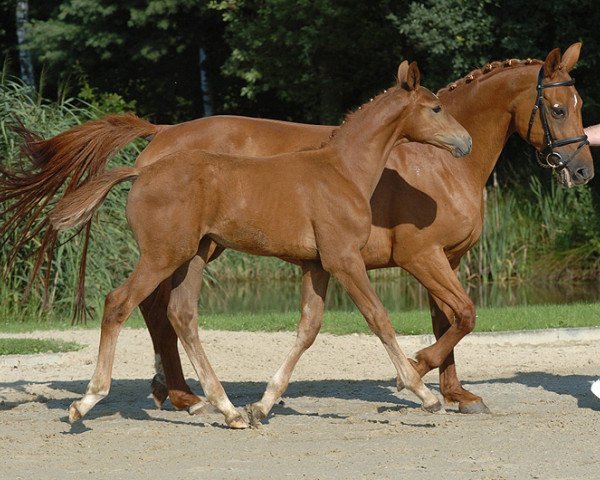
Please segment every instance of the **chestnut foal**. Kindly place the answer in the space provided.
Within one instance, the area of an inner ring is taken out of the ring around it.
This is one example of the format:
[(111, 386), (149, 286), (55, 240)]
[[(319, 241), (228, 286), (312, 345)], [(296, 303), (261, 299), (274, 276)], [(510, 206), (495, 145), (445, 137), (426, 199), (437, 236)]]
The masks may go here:
[[(168, 310), (169, 318), (193, 365), (209, 402), (218, 408), (231, 428), (245, 428), (247, 424), (228, 398), (204, 352), (199, 339), (197, 320), (197, 293), (200, 287), (199, 274), (209, 259), (210, 243), (258, 255), (274, 256), (301, 264), (304, 274), (304, 288), (310, 289), (319, 318), (329, 274), (334, 275), (349, 294), (386, 349), (403, 384), (421, 399), (426, 410), (435, 411), (441, 408), (440, 402), (425, 385), (400, 348), (386, 312), (370, 284), (360, 252), (368, 239), (371, 223), (370, 201), (392, 148), (402, 140), (425, 142), (450, 150), (456, 157), (468, 154), (471, 148), (471, 139), (465, 130), (441, 108), (438, 97), (419, 85), (419, 72), (415, 63), (402, 62), (398, 70), (398, 84), (358, 110), (322, 148), (265, 158), (256, 158), (214, 154), (198, 150), (178, 151), (145, 168), (125, 167), (111, 170), (64, 197), (50, 214), (53, 226), (59, 230), (79, 225), (90, 218), (113, 186), (125, 180), (135, 180), (128, 197), (127, 217), (139, 247), (140, 259), (126, 282), (107, 296), (102, 323), (98, 363), (85, 395), (69, 408), (69, 419), (73, 422), (85, 415), (94, 405), (108, 394), (116, 343), (120, 329), (131, 313), (164, 280), (174, 274)], [(263, 417), (270, 407), (263, 409), (256, 405), (250, 411), (253, 423)]]

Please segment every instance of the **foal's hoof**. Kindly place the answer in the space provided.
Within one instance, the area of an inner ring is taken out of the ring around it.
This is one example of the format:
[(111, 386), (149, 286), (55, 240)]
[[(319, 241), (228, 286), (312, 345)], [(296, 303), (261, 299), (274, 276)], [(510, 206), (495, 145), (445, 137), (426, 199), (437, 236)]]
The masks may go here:
[(250, 423), (251, 428), (257, 428), (261, 426), (261, 421), (267, 416), (258, 405), (254, 404), (246, 406), (246, 412), (248, 416)]
[(245, 421), (241, 415), (239, 415), (230, 420), (226, 420), (226, 422), (229, 427), (229, 428), (236, 429), (245, 429), (249, 427), (248, 423)]
[(190, 415), (197, 415), (211, 413), (219, 413), (219, 410), (207, 401), (201, 400), (189, 406), (187, 410)]
[(405, 386), (403, 382), (400, 378), (399, 376), (397, 377), (396, 378), (396, 383), (397, 391), (400, 392), (405, 388)]
[(424, 410), (430, 413), (445, 413), (445, 410), (442, 405), (441, 402), (437, 401), (431, 405), (425, 406), (427, 405), (422, 405), (423, 410)]
[(153, 377), (151, 384), (151, 389), (152, 397), (154, 401), (157, 408), (161, 409), (169, 394), (168, 390), (165, 384), (161, 380), (158, 374)]
[(459, 409), (460, 413), (469, 414), (491, 414), (490, 410), (480, 399), (480, 401), (468, 403), (459, 403)]
[(72, 424), (81, 419), (82, 415), (79, 411), (77, 407), (78, 402), (76, 401), (70, 405), (69, 410), (69, 422)]

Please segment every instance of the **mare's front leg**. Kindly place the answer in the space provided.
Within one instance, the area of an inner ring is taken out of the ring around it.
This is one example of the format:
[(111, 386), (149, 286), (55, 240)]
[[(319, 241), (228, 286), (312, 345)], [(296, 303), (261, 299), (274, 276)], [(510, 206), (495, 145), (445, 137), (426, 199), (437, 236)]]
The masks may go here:
[[(452, 350), (439, 367), (440, 390), (446, 402), (451, 403), (458, 403), (460, 412), (468, 414), (481, 413), (490, 413), (489, 409), (484, 403), (481, 397), (474, 394), (463, 387), (458, 379), (454, 357), (454, 351)], [(433, 330), (436, 338), (439, 340), (451, 326), (454, 319), (454, 312), (446, 304), (435, 298), (429, 295), (429, 300), (431, 308)], [(420, 358), (423, 354), (419, 353), (416, 358)]]
[(295, 343), (281, 366), (270, 381), (260, 401), (248, 406), (247, 411), (252, 426), (258, 426), (261, 420), (267, 417), (274, 404), (283, 394), (287, 388), (293, 371), (301, 356), (313, 343), (322, 325), (325, 297), (330, 276), (317, 261), (303, 263), (301, 314), (301, 318), (298, 326)]
[(387, 312), (375, 292), (370, 282), (359, 250), (340, 252), (332, 249), (327, 252), (321, 251), (321, 260), (325, 268), (334, 275), (349, 294), (365, 318), (370, 328), (382, 342), (396, 369), (399, 377), (405, 386), (420, 398), (424, 409), (431, 412), (442, 410), (441, 404), (437, 398), (425, 385), (420, 376), (402, 351), (396, 339), (396, 333), (389, 319)]
[(198, 310), (198, 299), (202, 282), (202, 272), (207, 262), (207, 258), (200, 250), (198, 255), (178, 269), (173, 276), (173, 283), (167, 313), (169, 320), (173, 326), (186, 352), (199, 379), (207, 400), (219, 410), (225, 417), (227, 425), (232, 428), (247, 428), (247, 424), (238, 411), (232, 404), (211, 365), (200, 341), (197, 318)]
[[(442, 249), (438, 249), (420, 255), (420, 261), (402, 263), (403, 268), (410, 272), (428, 291), (435, 300), (431, 301), (433, 326), (437, 341), (433, 345), (423, 349), (417, 353), (415, 367), (421, 376), (435, 368), (440, 368), (440, 388), (445, 399), (451, 402), (458, 402), (460, 411), (466, 413), (484, 413), (489, 412), (481, 398), (462, 388), (457, 377), (454, 363), (453, 350), (460, 340), (474, 329), (476, 320), (475, 306), (464, 290), (458, 279), (456, 271), (452, 269), (446, 256)], [(399, 381), (399, 389), (403, 383)]]
[(155, 365), (156, 373), (151, 383), (152, 395), (156, 404), (160, 409), (168, 396), (176, 409), (186, 410), (191, 414), (199, 412), (204, 403), (202, 399), (195, 395), (186, 383), (183, 373), (177, 342), (177, 336), (167, 316), (167, 309), (171, 292), (171, 278), (168, 278), (148, 297), (139, 305), (152, 340), (155, 354)]

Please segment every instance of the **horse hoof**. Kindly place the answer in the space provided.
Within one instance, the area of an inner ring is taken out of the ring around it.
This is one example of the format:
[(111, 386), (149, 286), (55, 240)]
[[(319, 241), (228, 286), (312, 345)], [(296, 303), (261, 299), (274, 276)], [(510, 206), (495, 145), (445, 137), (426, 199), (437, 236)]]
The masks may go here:
[(397, 377), (396, 379), (396, 383), (397, 391), (400, 392), (406, 387), (400, 378), (401, 377)]
[(70, 405), (69, 410), (69, 423), (73, 424), (74, 423), (82, 418), (82, 416), (77, 407), (77, 402), (74, 402)]
[(261, 421), (267, 416), (255, 403), (250, 405), (246, 406), (246, 412), (248, 416), (251, 428), (257, 428), (262, 425)]
[(157, 408), (162, 410), (162, 407), (167, 398), (169, 393), (167, 388), (161, 380), (160, 380), (158, 375), (155, 375), (151, 382), (151, 389), (152, 397), (154, 401)]
[(235, 417), (231, 420), (227, 421), (227, 426), (228, 424), (229, 428), (236, 429), (245, 429), (249, 426), (247, 422), (243, 419), (241, 415), (240, 415), (236, 417)]
[(219, 413), (219, 410), (207, 401), (201, 400), (193, 404), (188, 407), (187, 410), (190, 415), (195, 415), (211, 413)]
[(190, 415), (199, 415), (203, 410), (206, 405), (204, 402), (199, 402), (197, 403), (189, 406), (187, 410)]
[(445, 413), (445, 410), (442, 405), (441, 402), (437, 401), (433, 404), (428, 406), (424, 405), (422, 405), (423, 410), (424, 410), (430, 413)]
[(459, 408), (460, 413), (469, 414), (491, 414), (491, 412), (487, 406), (480, 399), (480, 401), (469, 403), (464, 403), (466, 404), (460, 403)]

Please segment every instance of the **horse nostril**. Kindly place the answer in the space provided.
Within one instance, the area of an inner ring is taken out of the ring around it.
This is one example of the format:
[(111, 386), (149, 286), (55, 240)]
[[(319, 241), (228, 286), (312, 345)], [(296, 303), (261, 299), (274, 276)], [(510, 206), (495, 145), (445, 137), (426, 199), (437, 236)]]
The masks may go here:
[(462, 154), (464, 155), (468, 155), (471, 151), (472, 147), (472, 140), (470, 136), (462, 138), (463, 143), (460, 149)]
[(468, 147), (467, 152), (468, 153), (470, 153), (472, 149), (472, 139), (469, 135), (467, 142)]
[(589, 175), (589, 169), (585, 167), (582, 167), (576, 170), (576, 176), (582, 179), (588, 179)]

